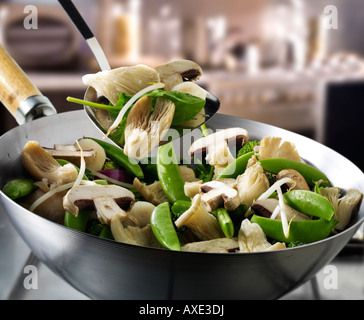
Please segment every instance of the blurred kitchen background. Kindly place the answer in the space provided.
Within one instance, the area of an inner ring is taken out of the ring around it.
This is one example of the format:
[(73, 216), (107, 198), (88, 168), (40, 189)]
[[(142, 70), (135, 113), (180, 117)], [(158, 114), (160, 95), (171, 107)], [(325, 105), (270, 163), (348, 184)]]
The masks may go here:
[[(74, 2), (100, 42), (113, 68), (137, 64), (157, 65), (176, 58), (192, 59), (201, 65), (205, 73), (199, 83), (220, 98), (221, 104), (220, 112), (267, 123), (294, 131), (324, 143), (345, 155), (364, 169), (364, 153), (360, 151), (361, 138), (363, 131), (364, 74), (363, 70), (364, 43), (362, 36), (364, 29), (364, 5), (362, 0), (194, 0), (75, 0)], [(82, 74), (98, 72), (98, 66), (86, 44), (56, 0), (2, 0), (0, 4), (0, 41), (25, 71), (44, 95), (48, 96), (60, 113), (80, 108), (66, 101), (67, 96), (82, 97), (86, 89), (81, 80)], [(26, 5), (35, 5), (38, 12), (38, 28), (26, 30), (23, 20), (30, 14), (23, 11)], [(0, 111), (0, 135), (18, 124), (3, 107)]]

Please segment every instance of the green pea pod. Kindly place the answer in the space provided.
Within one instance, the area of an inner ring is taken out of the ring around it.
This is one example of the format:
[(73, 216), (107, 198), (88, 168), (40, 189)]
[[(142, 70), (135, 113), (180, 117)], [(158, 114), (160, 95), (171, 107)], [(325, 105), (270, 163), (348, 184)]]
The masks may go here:
[(335, 209), (328, 199), (314, 192), (303, 190), (294, 190), (284, 194), (284, 200), (286, 204), (300, 212), (309, 216), (320, 218), (330, 221), (334, 217)]
[(65, 212), (64, 225), (69, 228), (75, 230), (83, 232), (86, 232), (86, 229), (90, 213), (90, 211), (86, 211), (80, 210), (76, 218), (75, 216), (74, 216), (68, 212), (67, 211)]
[(221, 229), (226, 237), (230, 239), (234, 236), (234, 231), (235, 231), (233, 223), (231, 218), (228, 212), (223, 208), (219, 208), (212, 212), (212, 213), (217, 219), (221, 228)]
[(174, 216), (178, 217), (188, 210), (191, 206), (191, 201), (179, 200), (178, 200), (172, 205), (171, 210)]
[(16, 180), (9, 181), (2, 189), (3, 193), (11, 199), (14, 200), (21, 198), (28, 195), (34, 191), (37, 187), (34, 185), (34, 181), (30, 179), (14, 179)]
[(262, 229), (266, 236), (277, 241), (282, 242), (288, 243), (295, 242), (306, 243), (310, 243), (325, 239), (333, 232), (335, 226), (338, 222), (338, 220), (334, 219), (330, 221), (327, 221), (323, 219), (300, 221), (292, 221), (290, 224), (289, 234), (288, 238), (285, 237), (282, 226), (282, 220), (274, 220), (255, 215), (253, 215), (251, 219), (251, 223), (257, 223)]
[(244, 173), (247, 167), (248, 162), (254, 154), (258, 153), (254, 151), (246, 154), (245, 154), (229, 164), (220, 174), (217, 178), (217, 179), (228, 178), (236, 178), (240, 175)]
[(93, 138), (87, 138), (93, 140), (99, 144), (105, 150), (106, 156), (114, 162), (119, 165), (125, 169), (130, 173), (135, 176), (139, 179), (144, 179), (144, 174), (138, 162), (134, 159), (132, 159), (125, 155), (124, 151), (120, 148), (116, 146), (101, 140)]
[(111, 228), (107, 225), (104, 225), (102, 228), (101, 233), (100, 231), (99, 237), (105, 239), (114, 240), (114, 238), (112, 234)]
[(292, 160), (284, 159), (268, 159), (264, 160), (259, 160), (264, 170), (277, 175), (281, 171), (287, 169), (292, 169), (297, 171), (303, 176), (307, 183), (310, 187), (314, 187), (316, 181), (322, 180), (326, 182), (325, 186), (327, 187), (331, 186), (329, 180), (323, 172), (312, 166), (302, 162)]
[(150, 222), (153, 233), (161, 245), (170, 250), (181, 251), (181, 247), (177, 233), (172, 220), (169, 204), (168, 201), (157, 206), (152, 213)]
[(179, 200), (189, 201), (190, 199), (185, 195), (184, 190), (184, 182), (181, 175), (177, 161), (173, 145), (172, 143), (169, 143), (159, 147), (157, 155), (157, 167), (158, 177), (161, 184), (163, 190), (168, 200), (174, 203)]

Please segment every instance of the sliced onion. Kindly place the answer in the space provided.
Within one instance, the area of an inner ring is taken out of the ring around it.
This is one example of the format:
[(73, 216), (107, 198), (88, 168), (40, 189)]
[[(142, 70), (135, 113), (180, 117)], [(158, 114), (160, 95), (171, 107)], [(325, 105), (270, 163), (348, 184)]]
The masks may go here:
[(280, 208), (282, 225), (284, 234), (287, 239), (289, 236), (289, 226), (286, 213), (286, 205), (284, 201), (282, 192), (281, 188), (278, 188), (277, 191), (279, 203)]
[[(47, 192), (39, 198), (29, 207), (29, 211), (33, 212), (37, 207), (50, 198), (57, 193), (71, 188), (74, 187), (74, 182), (70, 182), (70, 183), (65, 184), (50, 190), (50, 191)], [(79, 184), (82, 185), (93, 185), (97, 183), (93, 182), (94, 181), (81, 180)]]
[(79, 149), (80, 151), (81, 160), (80, 161), (80, 168), (79, 173), (73, 187), (78, 187), (83, 179), (85, 173), (86, 167), (86, 163), (83, 154), (83, 150), (80, 145), (78, 141), (76, 141)]
[(259, 200), (263, 200), (267, 199), (276, 191), (283, 185), (287, 183), (291, 183), (295, 184), (295, 182), (293, 179), (289, 178), (284, 178), (277, 181), (265, 192), (257, 199)]
[(121, 182), (132, 183), (133, 179), (134, 178), (125, 171), (126, 170), (116, 169), (108, 169), (104, 170), (101, 170), (97, 172), (108, 177)]
[(275, 220), (279, 213), (280, 213), (281, 209), (279, 205), (277, 205), (270, 218), (270, 219)]
[(103, 179), (113, 184), (118, 185), (122, 187), (130, 189), (133, 188), (133, 184), (131, 184), (124, 182), (119, 181), (109, 177), (99, 172), (94, 171), (90, 170), (94, 175), (95, 176), (101, 179)]

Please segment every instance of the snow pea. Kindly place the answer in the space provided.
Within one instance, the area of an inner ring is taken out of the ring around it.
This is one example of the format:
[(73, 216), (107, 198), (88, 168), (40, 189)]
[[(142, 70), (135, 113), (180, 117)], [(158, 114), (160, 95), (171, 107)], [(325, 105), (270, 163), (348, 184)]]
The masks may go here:
[(328, 221), (331, 221), (335, 213), (335, 209), (328, 199), (314, 192), (303, 190), (294, 190), (289, 192), (288, 192), (283, 195), (285, 203), (296, 210), (309, 216), (311, 216), (324, 219)]
[(228, 212), (223, 208), (219, 208), (212, 212), (212, 213), (217, 219), (219, 223), (221, 229), (226, 237), (231, 239), (234, 235), (234, 226), (231, 218)]
[(75, 216), (74, 216), (68, 212), (67, 211), (65, 212), (64, 223), (65, 226), (71, 229), (83, 232), (86, 232), (86, 229), (88, 221), (90, 215), (90, 211), (80, 210), (76, 218)]
[(153, 211), (151, 217), (150, 224), (154, 235), (161, 245), (167, 249), (177, 251), (181, 251), (181, 247), (177, 233), (173, 223), (169, 205), (170, 203), (166, 202), (157, 206)]
[(240, 157), (239, 157), (234, 161), (229, 164), (220, 174), (217, 178), (218, 181), (218, 179), (227, 178), (237, 178), (237, 177), (245, 172), (248, 162), (254, 154), (258, 153), (254, 151), (245, 154)]
[(190, 199), (185, 195), (184, 190), (184, 182), (181, 175), (173, 145), (172, 143), (169, 143), (159, 147), (157, 155), (157, 171), (159, 180), (161, 184), (163, 190), (166, 196), (171, 203), (174, 203), (178, 200), (190, 201)]
[(16, 180), (9, 181), (2, 189), (3, 193), (11, 199), (14, 200), (21, 198), (28, 195), (34, 191), (37, 187), (34, 185), (34, 181), (30, 179), (14, 179)]
[(293, 169), (299, 172), (303, 176), (307, 183), (310, 187), (314, 187), (316, 181), (322, 180), (326, 182), (325, 186), (327, 187), (331, 186), (329, 180), (323, 172), (316, 168), (308, 164), (302, 162), (286, 159), (268, 159), (264, 160), (259, 160), (264, 170), (277, 175), (281, 171), (287, 169)]
[(335, 219), (328, 221), (323, 219), (300, 221), (292, 221), (290, 224), (289, 236), (286, 238), (283, 231), (282, 224), (282, 220), (274, 220), (267, 218), (255, 215), (253, 215), (251, 219), (251, 223), (257, 223), (262, 229), (266, 236), (277, 241), (282, 242), (288, 243), (295, 242), (306, 243), (310, 243), (324, 239), (328, 237), (333, 231), (335, 226), (339, 221)]
[(129, 157), (125, 155), (124, 151), (120, 148), (107, 142), (98, 139), (92, 138), (87, 138), (93, 140), (99, 144), (105, 150), (106, 156), (114, 162), (119, 165), (125, 169), (130, 173), (135, 176), (139, 179), (144, 179), (144, 174), (139, 164), (135, 159), (129, 158)]
[(191, 207), (192, 202), (190, 201), (180, 200), (178, 200), (172, 205), (171, 210), (172, 212), (175, 217), (179, 217), (181, 215)]
[(101, 231), (99, 235), (99, 237), (105, 239), (114, 240), (110, 226), (106, 225), (103, 225)]

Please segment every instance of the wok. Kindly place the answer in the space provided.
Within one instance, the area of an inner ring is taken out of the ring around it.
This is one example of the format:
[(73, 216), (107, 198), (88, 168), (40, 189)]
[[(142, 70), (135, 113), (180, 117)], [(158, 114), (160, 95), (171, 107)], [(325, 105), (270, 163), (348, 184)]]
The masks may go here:
[[(296, 288), (309, 280), (335, 257), (350, 240), (364, 221), (364, 211), (363, 206), (353, 220), (349, 228), (343, 232), (322, 241), (294, 248), (270, 252), (217, 254), (178, 252), (134, 246), (99, 238), (72, 230), (47, 220), (28, 211), (0, 193), (1, 205), (15, 228), (36, 256), (54, 272), (78, 290), (93, 299), (276, 299)], [(98, 129), (91, 124), (84, 111), (73, 111), (38, 119), (15, 128), (0, 137), (0, 166), (1, 172), (0, 187), (9, 179), (24, 176), (20, 157), (21, 149), (28, 140), (38, 140), (42, 146), (51, 146), (55, 143), (72, 143), (83, 135), (101, 137)], [(336, 152), (310, 139), (282, 129), (265, 124), (219, 114), (208, 122), (209, 128), (216, 129), (237, 126), (246, 128), (253, 139), (269, 135), (279, 136), (295, 142), (302, 157), (325, 172), (334, 185), (344, 188), (356, 188), (364, 192), (364, 174), (351, 162)], [(188, 148), (193, 134), (175, 142)]]

